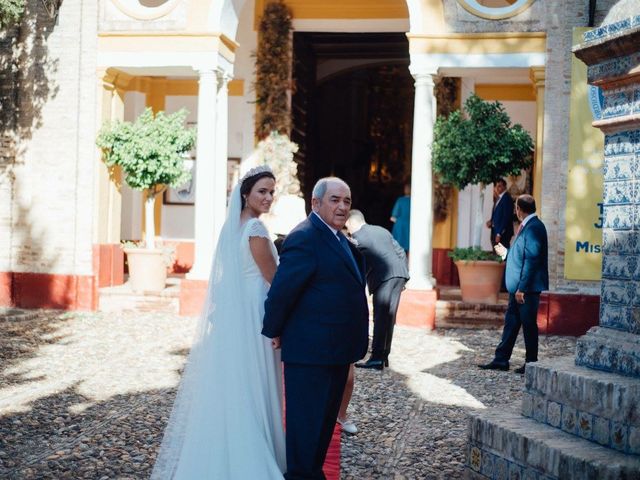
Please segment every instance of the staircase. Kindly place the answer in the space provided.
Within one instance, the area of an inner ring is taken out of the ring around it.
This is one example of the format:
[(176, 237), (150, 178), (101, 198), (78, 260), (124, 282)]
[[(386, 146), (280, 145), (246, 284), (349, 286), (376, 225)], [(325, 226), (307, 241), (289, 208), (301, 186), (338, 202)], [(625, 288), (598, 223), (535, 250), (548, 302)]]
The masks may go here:
[(101, 288), (99, 290), (99, 301), (98, 310), (104, 312), (154, 312), (178, 315), (179, 309), (180, 277), (168, 277), (166, 288), (160, 292), (133, 292), (128, 282), (118, 286)]
[(436, 303), (436, 313), (435, 328), (476, 328), (480, 329), (491, 328), (501, 328), (504, 323), (504, 316), (507, 308), (508, 298), (508, 293), (500, 294), (498, 304), (493, 304), (470, 303), (462, 301), (459, 287), (441, 287), (439, 294), (439, 299)]
[(638, 410), (640, 395), (640, 379), (596, 370), (576, 365), (572, 355), (527, 365), (525, 377), (525, 390), (520, 408), (492, 409), (472, 416), (470, 424), (470, 439), (468, 457), (468, 477), (472, 479), (564, 479), (568, 480), (597, 479), (640, 479), (640, 414)]

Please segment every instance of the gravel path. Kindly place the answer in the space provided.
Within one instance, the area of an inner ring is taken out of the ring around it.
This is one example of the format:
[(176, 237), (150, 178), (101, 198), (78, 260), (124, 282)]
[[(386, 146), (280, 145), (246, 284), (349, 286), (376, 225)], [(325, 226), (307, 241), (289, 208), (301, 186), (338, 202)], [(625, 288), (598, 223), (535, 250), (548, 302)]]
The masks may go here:
[[(0, 479), (141, 479), (149, 476), (195, 325), (194, 320), (165, 315), (99, 314), (0, 311)], [(389, 369), (382, 372), (357, 371), (356, 386), (350, 412), (361, 431), (355, 436), (343, 434), (342, 479), (400, 479), (461, 478), (466, 446), (468, 410), (504, 405), (520, 399), (523, 378), (511, 372), (483, 372), (474, 365), (489, 360), (498, 338), (499, 331), (448, 330), (429, 333), (420, 330), (397, 327)], [(541, 357), (572, 354), (576, 340), (571, 337), (541, 337)], [(524, 356), (521, 340), (514, 355), (515, 366)]]

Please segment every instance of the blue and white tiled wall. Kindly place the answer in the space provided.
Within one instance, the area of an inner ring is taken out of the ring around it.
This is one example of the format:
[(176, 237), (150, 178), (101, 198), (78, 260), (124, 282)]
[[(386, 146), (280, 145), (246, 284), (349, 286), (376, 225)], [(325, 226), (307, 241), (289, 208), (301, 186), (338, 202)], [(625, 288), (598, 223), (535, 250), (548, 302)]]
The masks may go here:
[[(638, 315), (640, 308), (640, 130), (630, 130), (605, 136), (605, 148), (603, 206), (604, 214), (603, 237), (603, 263), (601, 300), (600, 325), (640, 334)], [(603, 116), (610, 118), (629, 115), (640, 106), (640, 85), (638, 87), (605, 92), (605, 107)]]

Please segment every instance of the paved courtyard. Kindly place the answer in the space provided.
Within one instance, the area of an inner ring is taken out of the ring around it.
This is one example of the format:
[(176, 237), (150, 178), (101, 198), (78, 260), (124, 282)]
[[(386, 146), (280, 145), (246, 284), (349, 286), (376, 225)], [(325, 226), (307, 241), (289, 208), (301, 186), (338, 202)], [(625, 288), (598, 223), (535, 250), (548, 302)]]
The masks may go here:
[[(179, 378), (179, 372), (188, 352), (195, 320), (164, 315), (144, 314), (92, 314), (44, 312), (13, 312), (0, 310), (0, 478), (17, 479), (137, 479), (149, 476)], [(356, 386), (350, 412), (361, 432), (353, 436), (342, 435), (342, 479), (461, 479), (465, 455), (468, 411), (489, 407), (507, 407), (520, 399), (523, 378), (512, 372), (484, 372), (474, 366), (490, 359), (500, 332), (496, 330), (443, 330), (430, 333), (420, 330), (398, 327), (390, 360), (391, 367), (383, 372), (357, 371)], [(541, 337), (540, 357), (572, 355), (576, 339), (565, 337)], [(524, 356), (521, 338), (512, 359), (518, 367)]]

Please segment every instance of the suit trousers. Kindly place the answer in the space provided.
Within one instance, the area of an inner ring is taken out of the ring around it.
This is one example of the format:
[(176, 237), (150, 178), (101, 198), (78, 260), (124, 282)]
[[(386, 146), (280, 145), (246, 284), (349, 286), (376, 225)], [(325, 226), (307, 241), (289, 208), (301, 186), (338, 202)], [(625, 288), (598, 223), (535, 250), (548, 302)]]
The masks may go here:
[(525, 358), (525, 362), (534, 362), (538, 360), (538, 336), (537, 315), (540, 298), (540, 293), (525, 293), (524, 299), (524, 303), (520, 304), (516, 301), (515, 294), (510, 293), (508, 307), (505, 316), (505, 322), (501, 341), (496, 350), (494, 360), (495, 364), (508, 365), (521, 326), (522, 326), (525, 344), (526, 353)]
[(373, 315), (374, 327), (371, 354), (371, 359), (378, 360), (385, 360), (389, 355), (391, 347), (392, 339), (401, 293), (407, 280), (404, 278), (396, 277), (382, 282), (373, 294)]
[(288, 480), (322, 480), (326, 478), (322, 469), (335, 426), (350, 366), (349, 364), (333, 366), (284, 363), (285, 397), (287, 473), (283, 477)]

